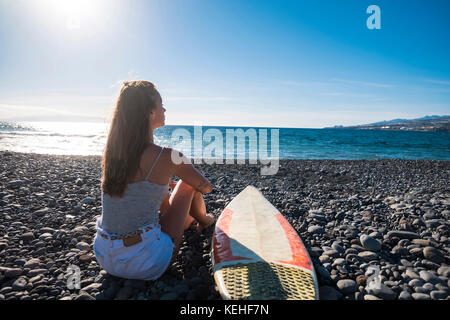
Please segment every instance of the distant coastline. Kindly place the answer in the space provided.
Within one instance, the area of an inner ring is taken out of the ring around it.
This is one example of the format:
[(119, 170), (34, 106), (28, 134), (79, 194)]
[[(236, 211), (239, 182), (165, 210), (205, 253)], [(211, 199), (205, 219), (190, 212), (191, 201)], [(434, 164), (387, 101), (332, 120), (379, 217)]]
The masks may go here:
[(352, 126), (348, 126), (336, 125), (332, 127), (326, 127), (323, 129), (350, 129), (373, 130), (393, 130), (416, 131), (441, 131), (445, 132), (450, 133), (450, 116), (427, 116), (422, 118), (416, 119), (396, 119), (388, 121), (384, 121), (375, 123)]

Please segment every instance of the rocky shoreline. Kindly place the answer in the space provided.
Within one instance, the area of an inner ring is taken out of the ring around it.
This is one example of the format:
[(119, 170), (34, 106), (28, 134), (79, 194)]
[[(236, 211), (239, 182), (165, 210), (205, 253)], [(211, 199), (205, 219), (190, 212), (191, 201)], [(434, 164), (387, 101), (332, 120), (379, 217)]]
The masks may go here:
[[(450, 162), (426, 160), (282, 160), (277, 174), (273, 176), (260, 176), (260, 165), (196, 165), (213, 184), (216, 189), (205, 197), (207, 209), (217, 217), (229, 201), (249, 184), (259, 188), (267, 199), (282, 212), (302, 238), (314, 263), (319, 282), (321, 299), (354, 300), (409, 300), (449, 299), (450, 288), (450, 239), (449, 231), (450, 209)], [(101, 175), (100, 156), (64, 156), (29, 154), (0, 151), (0, 300), (103, 300), (108, 299), (157, 300), (209, 300), (220, 299), (212, 276), (210, 256), (212, 227), (197, 234), (193, 229), (186, 231), (184, 241), (176, 263), (157, 281), (126, 280), (109, 275), (96, 263), (92, 250), (96, 219), (101, 213), (100, 179)], [(72, 265), (79, 266), (81, 279), (80, 289), (67, 287), (68, 269)], [(372, 268), (378, 268), (382, 286), (371, 287), (368, 280)]]

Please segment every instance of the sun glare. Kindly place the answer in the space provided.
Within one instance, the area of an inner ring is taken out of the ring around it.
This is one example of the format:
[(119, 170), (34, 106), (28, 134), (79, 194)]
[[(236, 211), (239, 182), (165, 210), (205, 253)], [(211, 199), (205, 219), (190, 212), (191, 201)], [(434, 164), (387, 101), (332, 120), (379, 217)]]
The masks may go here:
[(48, 11), (54, 17), (61, 21), (65, 21), (65, 27), (69, 30), (75, 30), (85, 28), (90, 28), (89, 24), (93, 21), (95, 21), (99, 14), (99, 0), (42, 0), (40, 3), (45, 11)]

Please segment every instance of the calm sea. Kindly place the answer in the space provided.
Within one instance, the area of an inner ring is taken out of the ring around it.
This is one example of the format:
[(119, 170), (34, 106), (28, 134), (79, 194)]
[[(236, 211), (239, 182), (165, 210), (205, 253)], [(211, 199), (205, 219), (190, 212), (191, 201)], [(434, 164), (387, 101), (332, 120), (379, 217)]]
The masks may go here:
[[(209, 154), (214, 157), (248, 159), (252, 149), (251, 144), (256, 145), (256, 149), (259, 159), (263, 159), (262, 153), (267, 147), (267, 156), (274, 157), (277, 152), (280, 159), (378, 159), (385, 158), (450, 160), (450, 134), (443, 132), (385, 131), (375, 130), (319, 129), (279, 128), (276, 133), (273, 128), (215, 127), (171, 126), (166, 126), (155, 130), (155, 143), (176, 148), (189, 156), (202, 155), (207, 159)], [(46, 154), (85, 155), (101, 155), (104, 149), (109, 124), (102, 123), (62, 122), (0, 122), (0, 150), (6, 150), (20, 152)], [(227, 133), (238, 133), (238, 128), (249, 135), (244, 150), (236, 146), (238, 140), (235, 140), (235, 153), (230, 153), (231, 149), (227, 149)], [(262, 139), (265, 132), (268, 139)], [(222, 151), (217, 147), (221, 146)]]

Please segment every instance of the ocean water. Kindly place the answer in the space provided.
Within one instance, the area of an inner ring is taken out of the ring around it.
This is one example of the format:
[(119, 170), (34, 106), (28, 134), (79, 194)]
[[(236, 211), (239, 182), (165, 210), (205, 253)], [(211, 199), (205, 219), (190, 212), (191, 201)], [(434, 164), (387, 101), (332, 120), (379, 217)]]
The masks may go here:
[[(188, 156), (193, 157), (232, 159), (267, 158), (292, 159), (346, 159), (350, 160), (367, 159), (417, 159), (450, 160), (450, 134), (443, 132), (428, 132), (373, 130), (327, 129), (222, 127), (168, 126), (155, 130), (155, 143), (176, 148)], [(5, 150), (29, 153), (69, 155), (101, 155), (104, 151), (109, 123), (75, 122), (0, 122), (0, 150)], [(239, 132), (249, 136), (246, 140), (232, 139)], [(268, 139), (263, 139), (266, 133)], [(234, 140), (234, 145), (228, 143)], [(228, 141), (227, 134), (231, 137)]]

